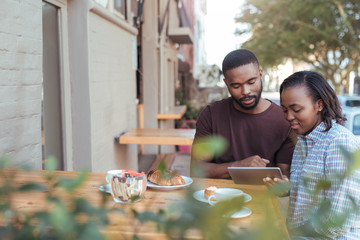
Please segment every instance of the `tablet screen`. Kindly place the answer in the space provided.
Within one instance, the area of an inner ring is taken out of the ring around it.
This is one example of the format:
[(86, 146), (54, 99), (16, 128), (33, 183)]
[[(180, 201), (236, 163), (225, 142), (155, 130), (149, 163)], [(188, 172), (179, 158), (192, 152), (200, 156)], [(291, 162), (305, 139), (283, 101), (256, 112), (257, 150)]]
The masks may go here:
[(236, 184), (264, 184), (263, 182), (263, 178), (268, 177), (272, 178), (276, 177), (282, 179), (282, 173), (279, 167), (228, 167), (228, 170), (231, 177)]

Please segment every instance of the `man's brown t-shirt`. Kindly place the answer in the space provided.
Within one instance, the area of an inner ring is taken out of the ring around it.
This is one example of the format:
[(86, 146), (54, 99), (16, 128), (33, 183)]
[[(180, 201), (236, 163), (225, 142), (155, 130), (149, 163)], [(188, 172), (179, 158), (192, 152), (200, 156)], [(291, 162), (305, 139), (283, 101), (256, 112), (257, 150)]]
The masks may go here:
[(269, 166), (273, 166), (277, 163), (281, 163), (290, 164), (295, 144), (289, 137), (291, 129), (289, 124), (284, 118), (282, 109), (273, 102), (270, 107), (263, 112), (258, 114), (248, 114), (237, 110), (233, 105), (232, 98), (230, 97), (214, 103), (206, 107), (201, 113), (196, 124), (196, 128), (195, 141), (202, 137), (212, 135), (219, 135), (225, 138), (228, 142), (228, 149), (223, 155), (216, 159), (211, 160), (214, 163), (223, 163), (241, 160), (254, 155), (258, 155), (263, 158), (270, 160)]

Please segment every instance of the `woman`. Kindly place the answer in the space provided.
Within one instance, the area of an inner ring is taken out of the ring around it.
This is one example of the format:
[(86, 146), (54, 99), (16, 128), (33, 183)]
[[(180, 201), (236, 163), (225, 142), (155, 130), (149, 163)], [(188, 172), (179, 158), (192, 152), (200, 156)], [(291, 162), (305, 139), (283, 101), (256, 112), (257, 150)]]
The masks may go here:
[[(280, 87), (280, 99), (285, 119), (289, 121), (294, 132), (298, 134), (298, 141), (293, 155), (290, 173), (290, 180), (293, 186), (290, 192), (288, 218), (287, 218), (290, 234), (294, 236), (299, 236), (308, 238), (315, 237), (323, 239), (360, 239), (360, 214), (355, 211), (360, 204), (360, 171), (354, 170), (350, 175), (348, 171), (350, 162), (344, 157), (341, 147), (347, 151), (352, 152), (360, 148), (360, 143), (351, 132), (342, 125), (346, 119), (342, 116), (340, 104), (335, 93), (326, 80), (319, 74), (309, 71), (301, 71), (293, 74), (283, 81)], [(290, 181), (287, 178), (281, 179), (274, 179), (267, 178), (263, 181), (270, 187), (277, 183)], [(349, 213), (342, 223), (339, 215)]]

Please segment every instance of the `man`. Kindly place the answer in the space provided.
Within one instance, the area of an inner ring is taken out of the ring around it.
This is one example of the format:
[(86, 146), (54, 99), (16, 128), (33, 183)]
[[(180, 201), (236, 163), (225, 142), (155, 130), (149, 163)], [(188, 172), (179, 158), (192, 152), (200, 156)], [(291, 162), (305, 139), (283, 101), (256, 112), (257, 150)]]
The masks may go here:
[[(194, 145), (200, 138), (212, 135), (216, 135), (224, 137), (228, 143), (228, 149), (219, 157), (207, 162), (201, 161), (203, 168), (204, 166), (206, 176), (212, 178), (230, 178), (227, 167), (254, 167), (277, 166), (282, 170), (283, 174), (289, 175), (290, 164), (294, 147), (294, 143), (290, 138), (290, 134), (291, 130), (290, 125), (284, 118), (282, 109), (274, 103), (261, 97), (262, 87), (262, 71), (259, 66), (257, 58), (251, 51), (244, 49), (240, 49), (231, 52), (223, 59), (222, 69), (224, 76), (224, 81), (230, 93), (231, 97), (218, 101), (206, 107), (201, 113), (197, 121)], [(192, 161), (196, 161), (193, 157)]]

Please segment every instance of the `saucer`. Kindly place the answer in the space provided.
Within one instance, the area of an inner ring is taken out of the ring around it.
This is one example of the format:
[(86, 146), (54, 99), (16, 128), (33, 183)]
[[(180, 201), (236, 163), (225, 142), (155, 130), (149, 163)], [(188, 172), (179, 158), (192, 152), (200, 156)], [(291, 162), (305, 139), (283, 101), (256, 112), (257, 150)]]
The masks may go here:
[[(208, 203), (208, 201), (209, 200), (205, 199), (204, 192), (206, 190), (199, 190), (193, 193), (193, 197), (197, 200), (203, 202)], [(247, 193), (243, 193), (244, 199), (244, 201), (245, 203), (251, 201), (252, 197), (248, 194)]]
[(112, 194), (111, 193), (111, 188), (109, 184), (106, 184), (101, 186), (100, 185), (99, 190)]
[(245, 207), (244, 207), (239, 211), (238, 211), (231, 215), (231, 218), (241, 218), (246, 217), (252, 214), (252, 212), (249, 208)]

